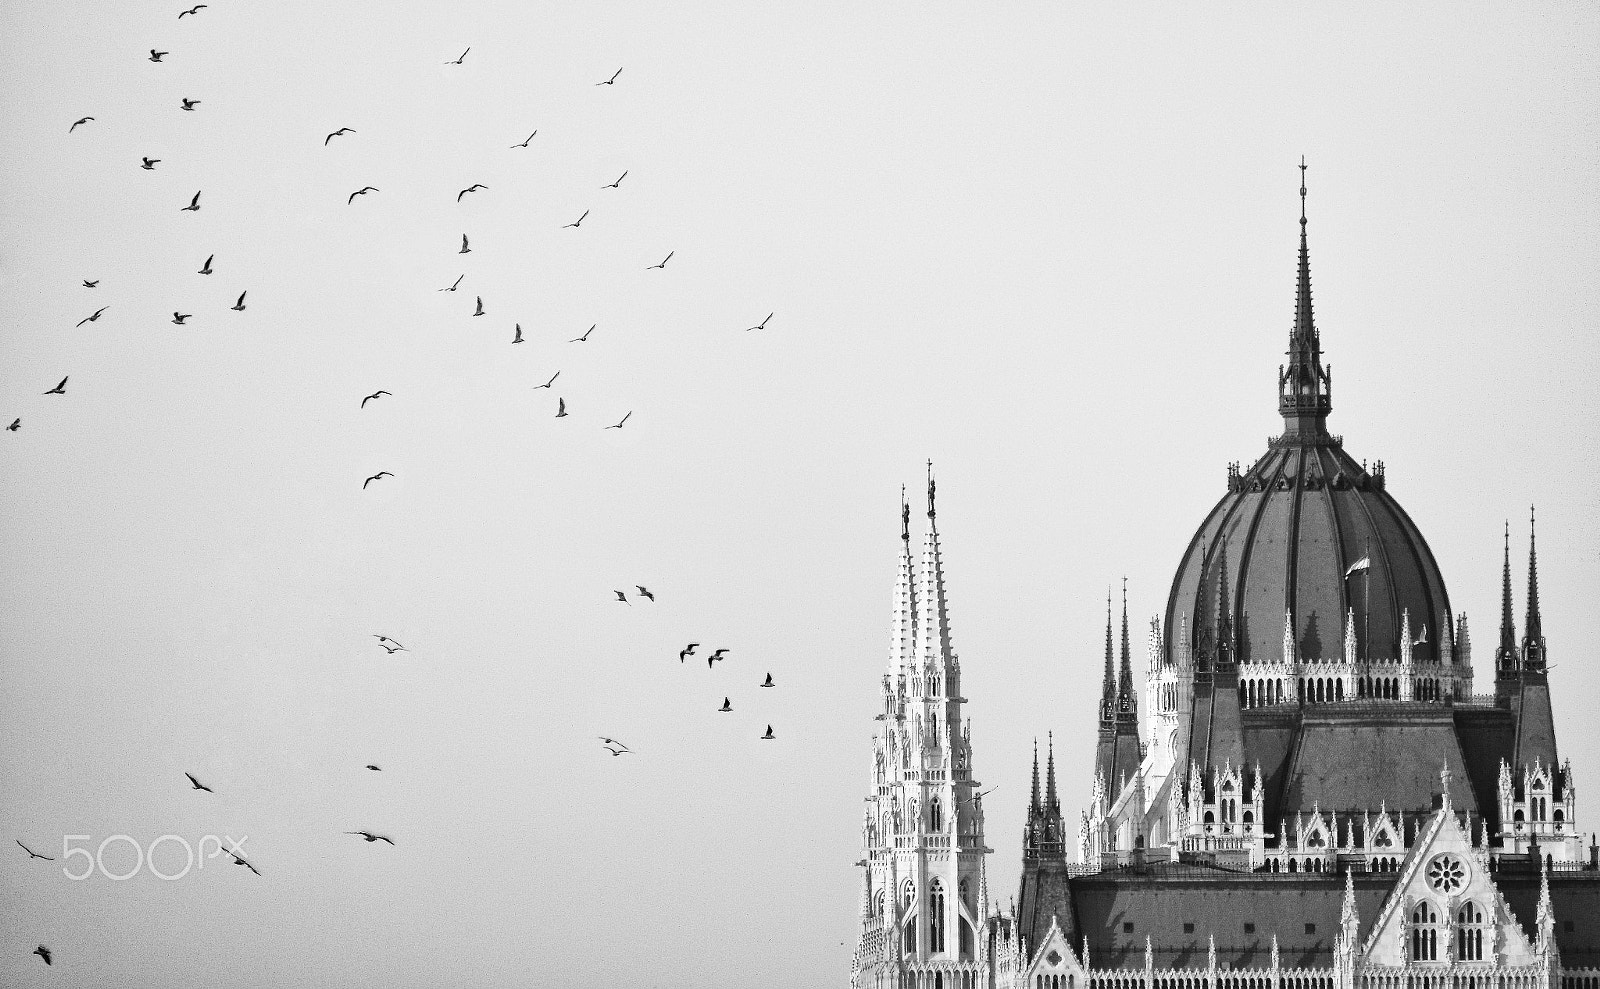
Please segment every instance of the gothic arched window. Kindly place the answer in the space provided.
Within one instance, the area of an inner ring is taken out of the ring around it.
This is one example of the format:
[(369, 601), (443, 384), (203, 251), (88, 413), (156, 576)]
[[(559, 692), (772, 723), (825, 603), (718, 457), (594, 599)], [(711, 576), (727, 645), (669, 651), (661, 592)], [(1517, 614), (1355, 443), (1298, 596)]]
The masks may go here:
[(1429, 902), (1425, 900), (1416, 905), (1412, 912), (1411, 921), (1411, 961), (1438, 961), (1439, 923), (1439, 915), (1437, 909)]
[(1485, 914), (1476, 903), (1468, 902), (1457, 911), (1457, 928), (1455, 941), (1457, 946), (1457, 959), (1463, 961), (1482, 961), (1484, 957), (1484, 946), (1486, 931)]
[(929, 827), (932, 832), (940, 832), (943, 828), (943, 822), (942, 807), (940, 802), (937, 797), (931, 799), (929, 806)]
[(874, 907), (874, 915), (880, 918), (884, 916), (886, 907), (886, 895), (884, 890), (880, 889), (876, 895)]
[(945, 931), (944, 923), (945, 907), (945, 898), (942, 884), (936, 876), (930, 883), (930, 894), (928, 914), (929, 944), (929, 952), (939, 953), (944, 951)]

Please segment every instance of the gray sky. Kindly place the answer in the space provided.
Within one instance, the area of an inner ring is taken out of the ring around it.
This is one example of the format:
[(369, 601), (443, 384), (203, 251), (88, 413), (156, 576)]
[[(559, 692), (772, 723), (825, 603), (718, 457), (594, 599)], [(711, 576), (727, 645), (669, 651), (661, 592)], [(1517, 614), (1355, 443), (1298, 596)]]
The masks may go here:
[[(1389, 487), (1429, 538), (1486, 674), (1496, 634), (1501, 520), (1511, 516), (1520, 621), (1528, 503), (1540, 506), (1542, 592), (1561, 745), (1585, 794), (1600, 793), (1600, 731), (1587, 715), (1600, 580), (1596, 493), (1600, 15), (1591, 4), (1128, 5), (650, 4), (218, 3), (179, 21), (182, 4), (10, 5), (0, 15), (0, 204), (9, 246), (0, 260), (0, 417), (23, 419), (0, 443), (0, 836), (60, 856), (62, 835), (240, 836), (261, 877), (213, 863), (181, 880), (67, 881), (56, 864), (0, 854), (0, 984), (66, 986), (840, 986), (855, 942), (860, 820), (895, 564), (898, 489), (936, 461), (954, 628), (988, 812), (992, 891), (1014, 892), (1031, 739), (1052, 729), (1071, 813), (1087, 796), (1105, 588), (1127, 575), (1136, 630), (1163, 605), (1174, 565), (1236, 460), (1252, 461), (1279, 426), (1274, 377), (1292, 320), (1300, 154), (1308, 156), (1315, 311), (1335, 377), (1333, 428), (1355, 456), (1387, 461)], [(675, 658), (689, 640), (731, 650), (714, 671)], [(394, 835), (394, 848), (340, 834), (358, 828)], [(624, 739), (638, 754), (608, 757), (597, 735)], [(126, 870), (133, 852), (113, 843), (106, 864)], [(640, 583), (658, 600), (616, 603)], [(387, 657), (374, 632), (410, 647)]]

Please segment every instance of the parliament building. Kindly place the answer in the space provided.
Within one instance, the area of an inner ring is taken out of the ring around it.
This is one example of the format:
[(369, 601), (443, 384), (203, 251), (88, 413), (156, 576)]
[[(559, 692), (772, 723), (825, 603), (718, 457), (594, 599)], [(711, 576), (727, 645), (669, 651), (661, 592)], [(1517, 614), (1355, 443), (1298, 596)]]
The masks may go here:
[(1483, 677), (1476, 680), (1467, 616), (1453, 612), (1444, 579), (1420, 529), (1386, 489), (1384, 462), (1359, 462), (1327, 428), (1333, 389), (1313, 317), (1303, 179), (1296, 317), (1277, 384), (1282, 431), (1252, 465), (1228, 465), (1225, 491), (1182, 552), (1164, 612), (1149, 621), (1142, 697), (1135, 691), (1126, 600), (1117, 634), (1109, 604), (1094, 774), (1078, 804), (1064, 812), (1049, 744), (1042, 774), (1037, 751), (1022, 844), (1021, 888), (1003, 904), (987, 884), (983, 797), (978, 793), (958, 655), (952, 645), (931, 475), (921, 560), (912, 555), (909, 506), (902, 507), (902, 541), (862, 839), (860, 926), (851, 989), (1600, 989), (1600, 848), (1582, 831), (1571, 766), (1558, 755), (1531, 516), (1524, 611), (1518, 632), (1508, 528), (1497, 639), (1479, 650)]

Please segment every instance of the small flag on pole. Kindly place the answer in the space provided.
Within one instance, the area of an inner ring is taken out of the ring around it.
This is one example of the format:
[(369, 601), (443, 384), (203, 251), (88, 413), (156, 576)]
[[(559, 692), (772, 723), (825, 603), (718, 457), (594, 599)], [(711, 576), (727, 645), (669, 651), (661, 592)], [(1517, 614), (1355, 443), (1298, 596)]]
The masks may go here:
[(1346, 580), (1358, 571), (1362, 571), (1370, 569), (1370, 557), (1364, 556), (1349, 567), (1344, 576)]

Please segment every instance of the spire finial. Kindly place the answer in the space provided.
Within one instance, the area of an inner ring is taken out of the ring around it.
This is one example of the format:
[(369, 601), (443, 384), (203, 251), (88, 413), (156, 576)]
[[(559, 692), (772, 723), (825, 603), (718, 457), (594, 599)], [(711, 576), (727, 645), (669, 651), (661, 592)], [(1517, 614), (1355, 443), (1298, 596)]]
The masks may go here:
[(1128, 619), (1127, 596), (1127, 577), (1122, 577), (1122, 609), (1120, 666), (1118, 688), (1118, 698), (1119, 714), (1126, 716), (1132, 714), (1135, 709)]
[(1497, 670), (1510, 672), (1516, 665), (1516, 640), (1512, 604), (1512, 591), (1509, 546), (1509, 519), (1504, 527), (1504, 552), (1502, 594), (1502, 622), (1500, 634), (1500, 645), (1497, 651)]
[(906, 487), (902, 483), (902, 509), (901, 513), (902, 525), (902, 541), (909, 543), (909, 527), (910, 509), (908, 500), (906, 494)]
[(1300, 192), (1302, 209), (1295, 319), (1288, 351), (1289, 363), (1280, 369), (1280, 413), (1286, 420), (1286, 435), (1304, 435), (1313, 439), (1325, 434), (1325, 419), (1331, 408), (1331, 374), (1322, 365), (1319, 338), (1314, 324), (1310, 284), (1306, 202), (1306, 161), (1302, 155)]
[(1111, 590), (1108, 586), (1107, 597), (1107, 613), (1101, 714), (1103, 723), (1108, 723), (1114, 720), (1116, 711), (1117, 691), (1117, 681), (1114, 658)]
[(1538, 588), (1534, 508), (1530, 505), (1530, 542), (1527, 610), (1523, 641), (1523, 653), (1524, 667), (1532, 669), (1544, 669), (1544, 641), (1538, 593)]
[(1031, 791), (1030, 812), (1036, 814), (1040, 809), (1040, 787), (1039, 764), (1037, 754), (1037, 740), (1035, 736), (1033, 744), (1032, 786)]
[(1299, 167), (1302, 173), (1300, 189), (1300, 195), (1302, 202), (1302, 213), (1300, 221), (1303, 228), (1307, 224), (1306, 203), (1307, 190), (1306, 185), (1306, 170), (1307, 168), (1305, 156), (1302, 155), (1302, 159)]
[(1053, 732), (1047, 732), (1047, 762), (1045, 810), (1053, 814), (1059, 812), (1059, 804), (1057, 794), (1055, 772), (1053, 758)]
[(928, 518), (933, 519), (935, 516), (935, 480), (932, 471), (932, 463), (930, 458), (927, 462), (927, 500), (928, 504), (927, 513)]

